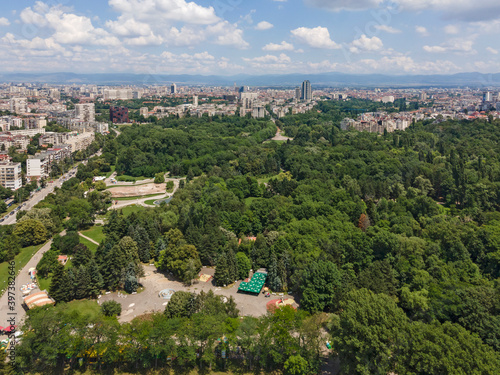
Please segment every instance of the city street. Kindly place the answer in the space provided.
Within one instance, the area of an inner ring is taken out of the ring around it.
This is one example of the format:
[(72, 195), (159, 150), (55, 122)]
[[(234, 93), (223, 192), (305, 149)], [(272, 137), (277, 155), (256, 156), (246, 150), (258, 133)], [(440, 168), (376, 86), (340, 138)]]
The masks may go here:
[[(66, 174), (60, 178), (50, 183), (47, 183), (46, 187), (37, 192), (34, 192), (32, 196), (25, 202), (21, 206), (19, 210), (23, 210), (28, 211), (45, 198), (49, 194), (53, 192), (55, 187), (61, 187), (64, 180), (68, 178), (69, 174), (73, 172), (76, 172), (76, 168), (73, 168)], [(16, 223), (16, 213), (19, 211), (11, 211), (15, 214), (9, 214), (4, 220), (0, 225), (10, 225)]]

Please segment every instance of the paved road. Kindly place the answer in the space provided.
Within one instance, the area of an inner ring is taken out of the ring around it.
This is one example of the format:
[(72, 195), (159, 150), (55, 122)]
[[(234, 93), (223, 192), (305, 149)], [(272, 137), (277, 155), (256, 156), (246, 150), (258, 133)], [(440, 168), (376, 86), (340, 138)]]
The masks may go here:
[[(69, 175), (69, 174), (77, 170), (73, 169), (64, 176), (56, 180), (51, 183), (47, 183), (46, 187), (35, 193), (31, 196), (29, 200), (24, 203), (19, 210), (23, 210), (28, 211), (45, 198), (49, 194), (53, 192), (55, 187), (59, 187), (60, 188), (65, 180)], [(19, 211), (15, 211), (15, 213), (9, 216), (0, 224), (4, 225), (16, 224), (16, 213)]]
[[(65, 174), (58, 179), (54, 179), (51, 183), (48, 183), (46, 187), (35, 193), (20, 207), (18, 211), (23, 210), (28, 211), (41, 201), (49, 194), (53, 192), (55, 187), (61, 187), (63, 182), (72, 177), (76, 174), (77, 166), (76, 166), (71, 169)], [(17, 210), (15, 213), (11, 215), (6, 216), (3, 222), (0, 223), (0, 225), (8, 225), (15, 224), (17, 220), (16, 217)], [(101, 151), (100, 151), (90, 157), (101, 155)], [(85, 160), (81, 163), (86, 164), (88, 160)]]
[[(28, 272), (31, 267), (35, 268), (44, 253), (50, 249), (52, 240), (50, 240), (34, 255), (16, 277), (15, 288), (15, 310), (11, 312), (8, 308), (8, 303), (9, 293), (6, 291), (0, 298), (0, 326), (7, 326), (7, 319), (10, 317), (15, 317), (17, 326), (19, 326), (25, 315), (25, 311), (22, 306), (23, 300), (23, 295), (20, 289), (22, 285), (31, 283), (31, 279)], [(17, 315), (9, 315), (9, 313), (14, 313)], [(39, 289), (35, 289), (34, 292), (40, 291)], [(4, 283), (7, 281), (0, 281)]]

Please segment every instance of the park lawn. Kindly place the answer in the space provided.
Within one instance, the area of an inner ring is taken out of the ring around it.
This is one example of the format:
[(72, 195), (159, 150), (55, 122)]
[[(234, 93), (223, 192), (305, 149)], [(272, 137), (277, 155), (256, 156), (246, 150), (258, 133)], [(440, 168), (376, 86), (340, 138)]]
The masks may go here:
[[(21, 249), (20, 253), (14, 258), (15, 264), (15, 271), (17, 276), (19, 271), (26, 265), (33, 256), (44, 244), (39, 244), (41, 245), (26, 247)], [(4, 292), (8, 278), (9, 274), (9, 262), (2, 262), (0, 265), (0, 280), (4, 281), (4, 285), (0, 286), (1, 290), (0, 295)]]
[(97, 302), (98, 301), (92, 300), (76, 300), (78, 301), (73, 301), (66, 304), (65, 308), (65, 312), (69, 314), (73, 312), (78, 312), (83, 315), (88, 315), (92, 318), (97, 317), (100, 313), (100, 307)]
[(85, 245), (94, 255), (97, 249), (98, 245), (97, 245), (90, 241), (80, 236), (79, 237), (80, 243)]
[(245, 204), (247, 207), (251, 207), (250, 206), (255, 199), (259, 199), (256, 197), (249, 197), (244, 199)]
[(50, 287), (52, 275), (50, 273), (49, 276), (46, 278), (37, 277), (38, 285), (40, 290), (45, 290), (48, 292)]
[(157, 194), (152, 194), (140, 196), (124, 197), (111, 198), (114, 200), (121, 201), (123, 201), (132, 200), (148, 198), (157, 196), (160, 197), (166, 194), (164, 193), (155, 193)]
[(152, 200), (148, 200), (144, 202), (145, 204), (153, 206), (157, 206), (153, 203), (157, 201), (157, 199), (150, 199)]
[(127, 216), (131, 214), (132, 213), (139, 212), (147, 209), (146, 207), (135, 205), (130, 205), (132, 206), (127, 206), (121, 209), (124, 216)]
[(274, 142), (279, 143), (277, 144), (285, 143), (288, 141), (286, 140), (276, 140), (270, 139), (265, 141), (262, 143), (266, 144)]
[(105, 234), (103, 233), (103, 229), (102, 225), (94, 225), (94, 226), (87, 230), (83, 231), (81, 231), (82, 234), (90, 238), (99, 243), (103, 242), (105, 238)]

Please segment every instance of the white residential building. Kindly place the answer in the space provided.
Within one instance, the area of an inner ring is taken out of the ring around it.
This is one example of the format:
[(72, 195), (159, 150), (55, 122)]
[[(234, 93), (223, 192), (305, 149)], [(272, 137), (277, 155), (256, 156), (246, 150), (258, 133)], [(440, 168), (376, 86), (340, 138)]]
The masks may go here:
[(87, 122), (91, 122), (95, 121), (95, 107), (94, 103), (83, 103), (81, 104), (75, 104), (75, 118), (79, 120)]
[(10, 112), (18, 114), (23, 114), (28, 112), (27, 99), (28, 98), (22, 97), (18, 97), (14, 98), (11, 98), (10, 103)]
[(0, 165), (0, 184), (4, 187), (12, 190), (16, 190), (22, 187), (22, 174), (21, 163), (1, 162)]
[(7, 189), (16, 190), (22, 187), (22, 174), (21, 163), (1, 162), (0, 165), (0, 185)]

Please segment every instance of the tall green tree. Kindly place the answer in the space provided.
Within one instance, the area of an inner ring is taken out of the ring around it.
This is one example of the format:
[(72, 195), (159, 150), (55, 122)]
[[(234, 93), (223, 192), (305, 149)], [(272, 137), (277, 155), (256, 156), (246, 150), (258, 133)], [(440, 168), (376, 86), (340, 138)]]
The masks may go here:
[(221, 253), (217, 261), (214, 276), (214, 283), (218, 286), (225, 286), (230, 284), (234, 281), (231, 276), (231, 273), (229, 269), (228, 264), (226, 253)]
[(337, 309), (343, 294), (342, 288), (343, 274), (333, 262), (317, 260), (310, 263), (310, 265), (301, 272), (299, 288), (302, 295), (301, 305), (307, 311), (313, 312), (328, 311), (333, 311)]

